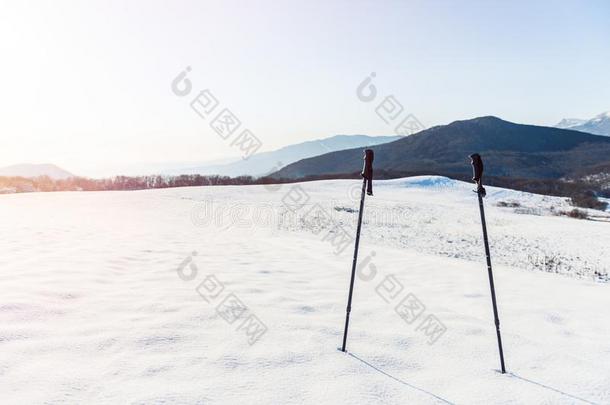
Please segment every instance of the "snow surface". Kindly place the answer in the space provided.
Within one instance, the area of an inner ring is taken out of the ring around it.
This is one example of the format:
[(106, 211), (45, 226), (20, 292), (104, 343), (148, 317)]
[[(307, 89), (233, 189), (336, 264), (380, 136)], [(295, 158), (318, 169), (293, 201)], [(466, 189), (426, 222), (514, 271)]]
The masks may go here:
[[(0, 397), (3, 404), (109, 403), (158, 404), (164, 403), (349, 404), (543, 404), (610, 404), (610, 283), (596, 281), (595, 272), (607, 273), (610, 226), (605, 222), (585, 221), (551, 215), (555, 211), (569, 208), (565, 200), (489, 187), (486, 209), (508, 375), (500, 374), (476, 195), (471, 185), (435, 176), (374, 182), (374, 197), (367, 197), (361, 245), (359, 275), (356, 279), (347, 355), (340, 351), (353, 245), (337, 255), (326, 228), (306, 214), (313, 206), (329, 214), (333, 223), (353, 236), (361, 182), (344, 180), (303, 183), (299, 185), (190, 188), (127, 192), (53, 193), (0, 196), (0, 220), (4, 237), (0, 252)], [(240, 325), (247, 314), (230, 324), (215, 311), (219, 304), (233, 293), (268, 329), (252, 346)], [(422, 315), (408, 323), (393, 310), (409, 293), (426, 307)], [(420, 323), (433, 314), (447, 330), (432, 345)], [(389, 293), (392, 279), (404, 288), (397, 294)], [(496, 207), (500, 201), (520, 203), (520, 207)], [(218, 294), (214, 299), (199, 286), (203, 285)]]

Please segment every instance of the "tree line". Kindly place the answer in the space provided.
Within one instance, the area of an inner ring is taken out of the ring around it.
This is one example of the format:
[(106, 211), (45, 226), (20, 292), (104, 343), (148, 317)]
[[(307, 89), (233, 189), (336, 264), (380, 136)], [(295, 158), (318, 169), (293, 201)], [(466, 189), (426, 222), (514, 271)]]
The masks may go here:
[(20, 193), (25, 192), (81, 191), (139, 190), (178, 187), (226, 185), (237, 185), (256, 184), (255, 178), (248, 176), (233, 177), (213, 175), (207, 176), (193, 174), (191, 175), (165, 176), (159, 175), (137, 176), (118, 176), (101, 179), (95, 179), (80, 177), (75, 177), (64, 179), (53, 179), (47, 176), (42, 176), (33, 178), (15, 177), (0, 177), (0, 190), (5, 193), (12, 192)]
[[(95, 179), (80, 177), (75, 177), (64, 179), (53, 179), (47, 176), (42, 176), (34, 178), (14, 177), (0, 177), (0, 193), (44, 192), (65, 191), (105, 191), (138, 190), (180, 187), (235, 185), (253, 185), (285, 183), (333, 179), (355, 179), (360, 178), (359, 172), (310, 176), (297, 179), (244, 176), (231, 177), (227, 176), (191, 174), (173, 176), (159, 175), (137, 176), (118, 176), (101, 179)], [(487, 185), (507, 188), (540, 194), (571, 198), (572, 204), (576, 206), (586, 208), (605, 209), (607, 204), (598, 200), (597, 196), (610, 197), (610, 192), (605, 183), (581, 179), (558, 180), (554, 179), (528, 179), (490, 176), (485, 179)], [(375, 174), (376, 179), (387, 179), (425, 175), (441, 175), (464, 181), (471, 181), (469, 177), (461, 174), (378, 170)]]

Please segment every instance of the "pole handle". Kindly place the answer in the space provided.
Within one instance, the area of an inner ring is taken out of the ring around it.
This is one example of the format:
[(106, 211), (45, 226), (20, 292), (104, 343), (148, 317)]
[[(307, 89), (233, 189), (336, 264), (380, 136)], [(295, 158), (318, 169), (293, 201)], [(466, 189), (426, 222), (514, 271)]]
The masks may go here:
[(485, 188), (484, 190), (482, 179), (484, 168), (483, 162), (481, 157), (478, 153), (470, 154), (471, 163), (473, 167), (473, 176), (472, 180), (477, 184), (477, 191), (475, 191), (485, 197), (486, 193)]
[(365, 180), (367, 184), (367, 194), (371, 196), (373, 195), (372, 186), (373, 175), (373, 171), (374, 151), (371, 149), (366, 149), (364, 152), (364, 164), (363, 169), (361, 175)]

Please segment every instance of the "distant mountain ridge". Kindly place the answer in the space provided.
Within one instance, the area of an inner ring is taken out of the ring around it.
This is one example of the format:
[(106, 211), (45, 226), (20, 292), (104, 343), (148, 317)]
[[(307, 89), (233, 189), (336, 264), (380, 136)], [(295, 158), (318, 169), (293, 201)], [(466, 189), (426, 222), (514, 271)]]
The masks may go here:
[(584, 124), (587, 120), (575, 118), (563, 118), (559, 123), (555, 125), (556, 128), (565, 129), (573, 128), (573, 127)]
[(589, 120), (571, 118), (573, 119), (564, 119), (554, 126), (559, 128), (576, 130), (593, 134), (606, 136), (610, 136), (610, 111), (600, 114)]
[[(375, 152), (375, 170), (379, 170), (464, 177), (470, 175), (469, 154), (476, 152), (483, 154), (486, 164), (486, 175), (533, 179), (557, 179), (582, 169), (610, 162), (610, 138), (571, 130), (512, 123), (490, 116), (455, 122), (450, 124), (431, 128), (393, 142), (371, 147)], [(330, 153), (293, 163), (273, 174), (274, 178), (294, 178), (352, 173), (358, 171), (362, 156), (362, 147)]]
[(47, 176), (53, 179), (65, 179), (75, 177), (73, 174), (53, 164), (16, 164), (0, 168), (0, 177), (20, 177), (31, 178), (43, 176)]
[(308, 141), (283, 147), (274, 151), (258, 153), (246, 160), (241, 159), (227, 164), (208, 165), (173, 170), (167, 174), (193, 174), (235, 176), (245, 175), (258, 176), (268, 175), (287, 165), (303, 159), (331, 152), (358, 147), (373, 146), (398, 140), (401, 136), (379, 136), (357, 135), (336, 135), (331, 137), (318, 140)]

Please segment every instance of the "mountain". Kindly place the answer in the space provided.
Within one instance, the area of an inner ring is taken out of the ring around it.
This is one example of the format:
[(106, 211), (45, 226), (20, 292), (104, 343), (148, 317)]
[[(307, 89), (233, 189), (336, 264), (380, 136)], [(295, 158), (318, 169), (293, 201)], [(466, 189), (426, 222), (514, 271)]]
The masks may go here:
[(566, 128), (598, 135), (610, 136), (610, 111), (598, 115), (590, 120), (572, 119), (564, 119), (555, 126), (558, 128)]
[(567, 129), (580, 125), (581, 125), (587, 122), (587, 120), (575, 118), (568, 118), (566, 119), (562, 119), (559, 123), (555, 125), (556, 128)]
[[(393, 142), (372, 147), (375, 152), (375, 170), (384, 170), (392, 173), (415, 174), (436, 174), (462, 177), (470, 175), (471, 170), (468, 157), (473, 152), (481, 153), (486, 163), (486, 174), (491, 176), (532, 179), (557, 179), (582, 168), (598, 165), (610, 161), (610, 138), (570, 130), (512, 123), (490, 116), (462, 121), (457, 121), (450, 124), (431, 128)], [(321, 176), (353, 173), (359, 170), (362, 159), (362, 147), (325, 154), (293, 163), (273, 174), (274, 178), (297, 178), (309, 176)]]
[(207, 165), (182, 169), (167, 174), (213, 174), (229, 176), (249, 175), (254, 176), (260, 176), (269, 174), (284, 166), (303, 159), (335, 151), (353, 148), (359, 148), (391, 142), (401, 138), (400, 136), (378, 136), (356, 135), (337, 135), (325, 139), (310, 141), (287, 146), (274, 151), (258, 153), (246, 160), (242, 159), (226, 164)]
[(76, 177), (73, 174), (53, 164), (18, 164), (14, 165), (8, 166), (0, 168), (0, 177), (21, 177), (32, 178), (42, 176), (47, 176), (53, 179), (64, 179), (72, 177)]

